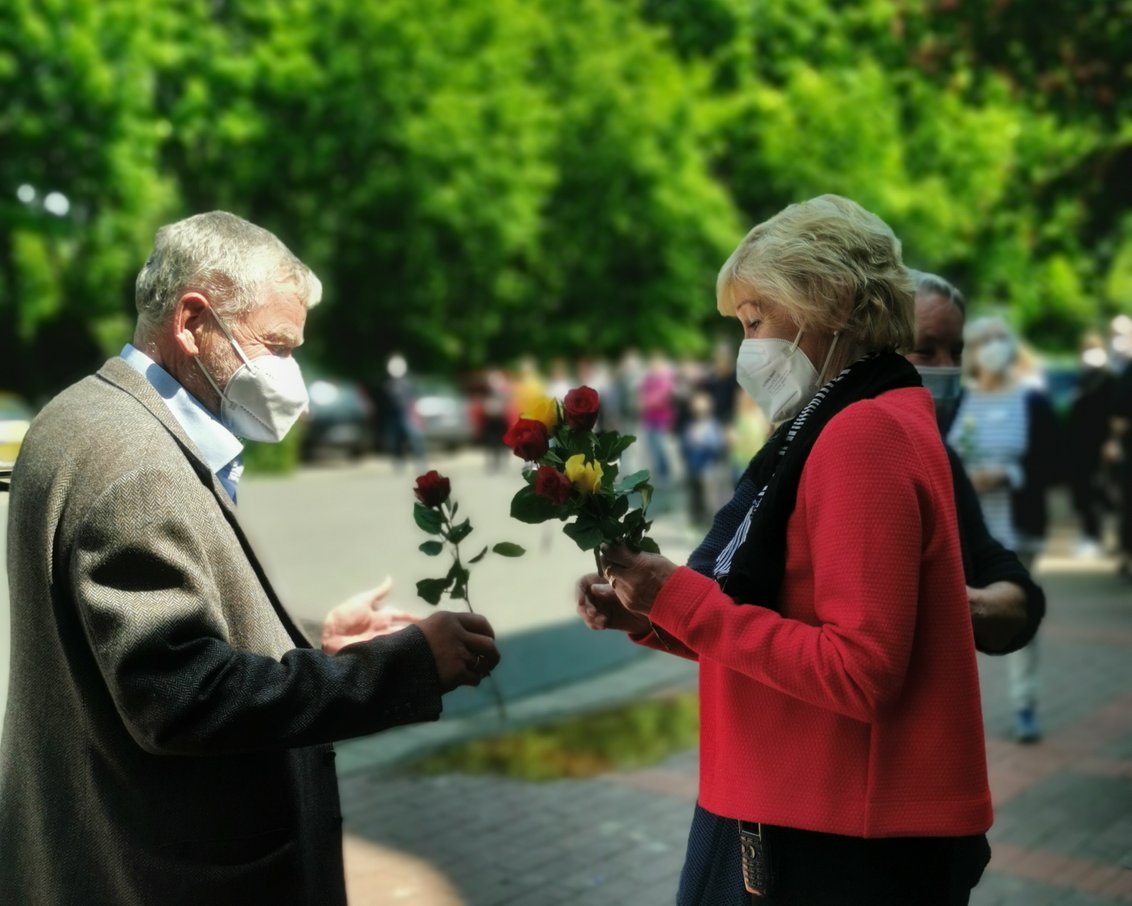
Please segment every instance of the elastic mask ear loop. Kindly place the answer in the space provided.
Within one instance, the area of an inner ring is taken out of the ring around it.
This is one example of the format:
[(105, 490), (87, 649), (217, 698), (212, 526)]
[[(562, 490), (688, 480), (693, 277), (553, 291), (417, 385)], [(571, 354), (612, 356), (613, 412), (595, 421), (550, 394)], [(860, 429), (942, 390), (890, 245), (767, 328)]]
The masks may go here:
[(210, 305), (209, 309), (220, 328), (227, 338), (240, 359), (247, 367), (252, 368), (251, 363), (223, 320), (219, 316)]
[(824, 375), (828, 366), (840, 335), (841, 331), (839, 330), (834, 332), (832, 341), (819, 373), (819, 380)]
[[(210, 305), (209, 310), (241, 361), (250, 369), (252, 366), (242, 349), (225, 323)], [(218, 385), (207, 369), (203, 365), (198, 354), (195, 358), (200, 369), (214, 390), (222, 400), (226, 398), (223, 390)]]

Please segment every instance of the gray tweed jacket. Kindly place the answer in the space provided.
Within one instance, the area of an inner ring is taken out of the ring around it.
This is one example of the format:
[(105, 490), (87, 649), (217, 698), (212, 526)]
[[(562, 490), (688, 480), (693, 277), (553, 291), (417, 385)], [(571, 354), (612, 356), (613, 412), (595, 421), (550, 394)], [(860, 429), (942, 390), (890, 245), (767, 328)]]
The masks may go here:
[(135, 906), (191, 904), (344, 904), (338, 786), (329, 742), (440, 716), (439, 680), (428, 644), (417, 627), (348, 648), (333, 658), (310, 646), (277, 600), (235, 517), (230, 500), (148, 381), (115, 358), (48, 404), (30, 428), (12, 479), (7, 536), (13, 642), (10, 693), (0, 755), (0, 904)]

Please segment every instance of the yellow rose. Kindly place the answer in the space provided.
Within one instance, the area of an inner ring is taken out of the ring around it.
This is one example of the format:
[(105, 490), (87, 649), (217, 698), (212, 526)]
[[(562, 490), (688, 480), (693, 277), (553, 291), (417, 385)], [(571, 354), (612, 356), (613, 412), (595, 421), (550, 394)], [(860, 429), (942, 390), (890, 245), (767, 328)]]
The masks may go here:
[(603, 471), (599, 462), (586, 462), (585, 454), (576, 454), (566, 461), (564, 469), (567, 478), (584, 494), (594, 493), (601, 487)]
[(545, 396), (539, 396), (530, 402), (522, 413), (521, 417), (541, 422), (549, 429), (553, 429), (558, 423), (558, 412), (556, 400)]

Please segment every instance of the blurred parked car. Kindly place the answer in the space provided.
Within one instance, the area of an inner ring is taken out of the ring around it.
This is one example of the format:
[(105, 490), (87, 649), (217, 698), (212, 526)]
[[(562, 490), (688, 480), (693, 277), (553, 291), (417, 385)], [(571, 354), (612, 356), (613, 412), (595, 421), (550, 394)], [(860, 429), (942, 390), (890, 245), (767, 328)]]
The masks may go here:
[(316, 378), (308, 384), (310, 406), (302, 442), (302, 458), (307, 461), (329, 455), (345, 455), (354, 459), (359, 458), (375, 448), (376, 427), (374, 406), (364, 389), (355, 383), (327, 378)]
[(413, 414), (414, 424), (423, 435), (426, 445), (454, 449), (476, 442), (476, 433), (469, 399), (454, 382), (444, 378), (432, 376), (414, 377), (415, 395)]
[(31, 408), (16, 395), (0, 391), (0, 466), (10, 465), (16, 459), (33, 415)]

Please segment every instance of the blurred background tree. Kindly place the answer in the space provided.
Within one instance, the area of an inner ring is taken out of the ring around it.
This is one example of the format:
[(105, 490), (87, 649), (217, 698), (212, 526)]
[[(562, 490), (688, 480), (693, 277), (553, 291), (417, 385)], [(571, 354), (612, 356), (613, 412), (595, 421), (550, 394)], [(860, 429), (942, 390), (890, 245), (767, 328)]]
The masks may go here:
[(417, 371), (447, 372), (532, 356), (615, 355), (628, 346), (702, 355), (720, 326), (713, 305), (714, 272), (748, 227), (791, 202), (831, 190), (857, 199), (894, 225), (910, 264), (946, 273), (967, 291), (975, 306), (1003, 306), (1030, 338), (1052, 352), (1072, 349), (1081, 331), (1132, 307), (1132, 124), (1128, 86), (1132, 0), (1078, 4), (1068, 0), (577, 0), (388, 0), (376, 5), (337, 0), (182, 1), (157, 6), (138, 0), (8, 0), (0, 14), (0, 385), (39, 399), (95, 366), (130, 336), (133, 281), (158, 225), (193, 212), (225, 207), (275, 231), (321, 274), (326, 302), (312, 313), (309, 356), (320, 369), (374, 383), (392, 349), (403, 351)]

